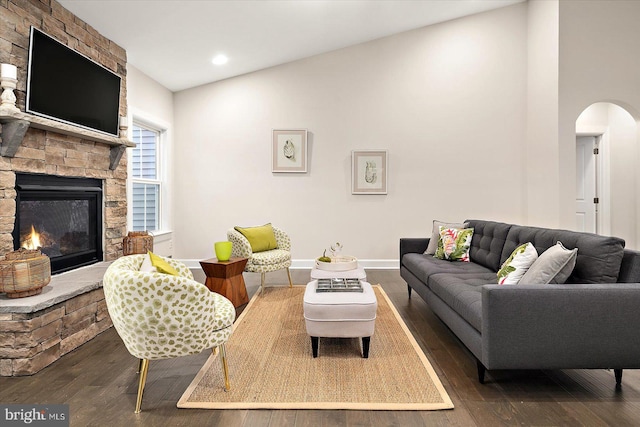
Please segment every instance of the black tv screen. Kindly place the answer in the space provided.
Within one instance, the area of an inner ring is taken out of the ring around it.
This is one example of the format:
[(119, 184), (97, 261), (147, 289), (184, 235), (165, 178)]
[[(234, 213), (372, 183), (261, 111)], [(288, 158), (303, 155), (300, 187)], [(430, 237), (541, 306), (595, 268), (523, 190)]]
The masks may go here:
[(26, 107), (27, 112), (86, 128), (118, 136), (119, 119), (120, 77), (116, 74), (54, 39), (54, 38), (31, 26)]

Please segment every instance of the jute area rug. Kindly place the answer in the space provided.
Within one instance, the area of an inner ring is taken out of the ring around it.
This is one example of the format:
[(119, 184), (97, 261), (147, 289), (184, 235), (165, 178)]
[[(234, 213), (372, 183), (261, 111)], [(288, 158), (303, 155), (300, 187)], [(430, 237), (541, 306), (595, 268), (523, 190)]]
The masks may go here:
[(361, 339), (320, 338), (319, 354), (317, 358), (312, 357), (311, 340), (307, 334), (303, 314), (303, 302), (304, 286), (266, 288), (254, 296), (234, 326), (234, 331), (226, 346), (230, 373), (231, 390), (225, 393), (221, 364), (217, 355), (211, 355), (176, 405), (180, 408), (232, 409), (336, 409), (379, 410), (436, 410), (453, 408), (453, 404), (429, 362), (380, 285), (374, 287), (378, 302), (377, 317), (368, 360), (361, 357)]

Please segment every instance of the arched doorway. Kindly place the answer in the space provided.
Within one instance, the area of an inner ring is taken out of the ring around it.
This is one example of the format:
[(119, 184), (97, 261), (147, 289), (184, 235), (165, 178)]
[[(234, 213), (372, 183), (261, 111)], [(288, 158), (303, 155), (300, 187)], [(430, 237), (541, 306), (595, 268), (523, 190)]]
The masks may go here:
[(625, 239), (628, 248), (637, 248), (639, 243), (637, 222), (640, 200), (638, 193), (640, 174), (635, 171), (640, 160), (640, 148), (638, 142), (638, 125), (635, 119), (625, 108), (611, 102), (599, 102), (591, 105), (582, 112), (576, 121), (576, 229), (606, 235), (613, 235)]

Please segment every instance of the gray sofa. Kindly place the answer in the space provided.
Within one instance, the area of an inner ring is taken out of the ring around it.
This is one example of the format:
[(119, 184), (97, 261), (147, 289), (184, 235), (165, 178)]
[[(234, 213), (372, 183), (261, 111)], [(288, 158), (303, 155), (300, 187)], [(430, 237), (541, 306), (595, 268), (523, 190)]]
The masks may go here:
[[(468, 348), (477, 360), (479, 382), (483, 383), (486, 369), (559, 369), (602, 368), (614, 370), (617, 388), (621, 386), (622, 369), (640, 367), (640, 252), (625, 249), (622, 239), (572, 231), (522, 226), (482, 220), (468, 220), (469, 227), (474, 228), (470, 252), (471, 262), (451, 262), (423, 254), (430, 238), (400, 238), (400, 273), (408, 285), (409, 298), (413, 289), (423, 298), (432, 310)], [(530, 241), (540, 254), (558, 241), (569, 249), (578, 248), (575, 268), (565, 284), (498, 285), (496, 272), (515, 248)]]

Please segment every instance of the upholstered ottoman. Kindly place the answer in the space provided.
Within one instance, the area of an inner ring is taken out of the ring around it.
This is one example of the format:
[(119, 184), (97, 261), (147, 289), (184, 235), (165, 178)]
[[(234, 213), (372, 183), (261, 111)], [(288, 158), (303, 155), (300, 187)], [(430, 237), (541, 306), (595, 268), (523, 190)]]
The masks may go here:
[(356, 338), (362, 338), (363, 357), (367, 359), (369, 354), (370, 338), (374, 333), (377, 305), (377, 300), (371, 285), (366, 282), (362, 282), (363, 292), (316, 292), (318, 281), (314, 280), (307, 284), (303, 301), (304, 315), (307, 332), (311, 337), (313, 357), (318, 356), (319, 337)]

